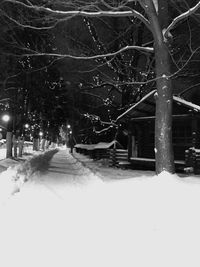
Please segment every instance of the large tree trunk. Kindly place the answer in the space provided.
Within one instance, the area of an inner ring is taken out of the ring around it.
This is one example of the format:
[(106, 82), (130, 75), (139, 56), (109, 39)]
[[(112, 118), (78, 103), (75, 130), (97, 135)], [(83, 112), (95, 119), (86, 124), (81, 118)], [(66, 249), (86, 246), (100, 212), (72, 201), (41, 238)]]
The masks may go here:
[(39, 138), (33, 138), (33, 151), (38, 151), (39, 149)]
[[(157, 175), (163, 171), (167, 171), (174, 174), (174, 159), (172, 141), (172, 115), (173, 95), (171, 83), (170, 72), (170, 58), (167, 45), (167, 41), (163, 35), (163, 30), (167, 21), (167, 2), (163, 0), (143, 0), (142, 4), (149, 18), (152, 33), (154, 38), (155, 60), (156, 77), (157, 93), (155, 96), (156, 100), (156, 109), (155, 132), (155, 147), (156, 169)], [(165, 17), (163, 17), (165, 13)]]
[(45, 145), (45, 150), (49, 149), (49, 147), (50, 141), (48, 140), (46, 140)]
[(56, 149), (57, 143), (55, 142), (51, 142), (51, 144), (50, 148), (54, 149), (55, 147)]
[(24, 143), (24, 138), (23, 137), (19, 137), (18, 141), (19, 147), (19, 157), (22, 157), (23, 153)]
[(45, 148), (46, 139), (43, 138), (41, 141), (41, 148), (40, 146), (41, 150), (43, 150), (44, 152)]
[(8, 131), (6, 135), (6, 158), (12, 158), (12, 132)]
[(16, 138), (16, 136), (14, 133), (12, 139), (13, 144), (14, 156), (16, 158), (17, 158), (17, 154), (18, 142)]
[(172, 109), (173, 101), (172, 92), (171, 79), (167, 77), (170, 75), (170, 71), (169, 56), (167, 47), (164, 43), (155, 45), (156, 70), (157, 84), (157, 93), (155, 97), (156, 99), (156, 109), (155, 132), (155, 148), (156, 168), (156, 172), (159, 173), (165, 170), (171, 173), (174, 173), (174, 161), (172, 141)]

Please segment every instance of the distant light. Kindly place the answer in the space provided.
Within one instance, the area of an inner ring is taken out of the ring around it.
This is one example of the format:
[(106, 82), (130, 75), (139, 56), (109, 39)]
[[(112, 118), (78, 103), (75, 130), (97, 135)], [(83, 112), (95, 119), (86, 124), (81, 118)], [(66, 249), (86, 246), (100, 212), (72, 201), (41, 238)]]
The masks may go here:
[(7, 115), (3, 115), (2, 119), (4, 122), (8, 122), (10, 120), (10, 116), (6, 114)]
[(29, 124), (25, 124), (25, 128), (29, 128)]
[(0, 128), (0, 133), (2, 130), (2, 128)]
[(43, 136), (43, 132), (39, 132), (39, 136)]
[(71, 127), (71, 125), (68, 124), (67, 127), (69, 130)]
[(68, 132), (71, 134), (72, 134), (72, 131)]

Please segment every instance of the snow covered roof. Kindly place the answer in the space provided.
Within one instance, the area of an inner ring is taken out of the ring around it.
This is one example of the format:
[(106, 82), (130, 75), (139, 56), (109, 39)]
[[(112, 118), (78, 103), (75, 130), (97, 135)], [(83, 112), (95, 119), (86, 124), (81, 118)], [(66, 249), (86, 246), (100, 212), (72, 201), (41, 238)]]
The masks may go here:
[(183, 99), (183, 98), (177, 96), (173, 96), (173, 98), (176, 102), (186, 106), (191, 109), (192, 109), (197, 112), (200, 112), (200, 106), (195, 104), (193, 104), (193, 103)]
[(113, 146), (113, 145), (118, 141), (114, 140), (112, 142), (108, 143), (104, 142), (100, 142), (97, 144), (96, 145), (94, 149), (107, 149)]
[(77, 144), (76, 143), (75, 148), (82, 148), (83, 149), (90, 150), (95, 149), (93, 148), (97, 145), (95, 144)]
[(136, 112), (136, 108), (142, 104), (144, 105), (144, 101), (147, 99), (148, 99), (154, 95), (156, 91), (157, 90), (154, 90), (152, 91), (145, 96), (139, 101), (135, 104), (133, 105), (126, 111), (119, 116), (117, 117), (116, 121), (120, 121), (119, 120), (127, 115), (128, 116), (130, 116), (135, 109)]
[(122, 147), (118, 141), (114, 140), (113, 141), (108, 143), (109, 142), (100, 142), (96, 144), (77, 144), (76, 143), (75, 148), (80, 148), (88, 150), (101, 149), (106, 149), (111, 148), (116, 142), (117, 147), (121, 147), (122, 149)]
[[(154, 95), (156, 92), (156, 90), (153, 90), (145, 96), (138, 102), (137, 103), (132, 105), (132, 106), (119, 116), (117, 117), (116, 122), (118, 122), (126, 118), (135, 118), (144, 116), (148, 117), (149, 116), (155, 116), (155, 102)], [(188, 109), (196, 112), (200, 112), (200, 106), (186, 100), (178, 96), (173, 96), (173, 101), (179, 105), (183, 106)]]

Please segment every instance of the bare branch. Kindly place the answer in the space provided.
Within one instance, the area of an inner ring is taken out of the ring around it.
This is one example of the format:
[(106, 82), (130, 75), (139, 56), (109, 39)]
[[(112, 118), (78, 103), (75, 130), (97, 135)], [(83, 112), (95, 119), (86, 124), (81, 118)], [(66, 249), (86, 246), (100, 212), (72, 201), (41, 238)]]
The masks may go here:
[(44, 53), (35, 51), (33, 51), (29, 53), (28, 52), (18, 56), (33, 56), (37, 57), (42, 56), (48, 56), (60, 58), (68, 58), (82, 60), (90, 60), (102, 58), (112, 57), (117, 55), (128, 50), (135, 49), (143, 52), (152, 53), (154, 52), (154, 48), (150, 47), (132, 46), (127, 46), (115, 52), (105, 54), (101, 54), (92, 56), (79, 56), (67, 54), (48, 53)]
[(94, 131), (96, 134), (100, 134), (107, 131), (113, 127), (113, 123), (109, 123), (112, 125), (99, 131), (94, 130)]
[(196, 5), (185, 12), (181, 14), (175, 18), (173, 20), (169, 26), (167, 28), (164, 33), (164, 36), (167, 37), (169, 33), (179, 22), (195, 13), (200, 7), (200, 0)]
[(117, 89), (115, 85), (113, 83), (107, 82), (102, 82), (102, 83), (95, 85), (97, 84), (86, 84), (89, 86), (93, 89), (98, 88), (102, 88), (106, 86), (115, 87), (113, 88)]
[(167, 77), (170, 78), (171, 78), (175, 76), (181, 72), (189, 63), (194, 55), (200, 50), (200, 46), (198, 47), (194, 50), (193, 51), (186, 61), (185, 62), (182, 67), (178, 69), (179, 70), (175, 72), (171, 75)]
[[(92, 11), (75, 10), (69, 11), (53, 10), (53, 9), (42, 6), (33, 5), (29, 5), (19, 1), (9, 0), (4, 0), (4, 2), (6, 2), (19, 5), (25, 8), (39, 12), (44, 12), (50, 15), (62, 20), (67, 19), (71, 16), (93, 17), (136, 17), (139, 19), (150, 29), (150, 24), (148, 20), (139, 12), (133, 9), (129, 10), (116, 11), (110, 10), (112, 11), (102, 11), (104, 10), (91, 12)], [(126, 9), (127, 8), (131, 9), (127, 5)]]
[(180, 97), (186, 93), (190, 90), (200, 85), (200, 83), (197, 83), (185, 89), (181, 92), (177, 95), (180, 96)]
[(49, 26), (45, 26), (41, 27), (37, 26), (33, 26), (28, 24), (23, 24), (18, 21), (10, 16), (9, 16), (4, 12), (1, 10), (0, 11), (1, 14), (14, 23), (18, 26), (24, 28), (26, 28), (36, 30), (47, 30), (51, 29), (57, 25), (59, 21), (57, 21), (53, 24)]
[[(88, 92), (81, 92), (79, 93), (83, 94), (96, 98), (100, 99), (103, 103), (104, 99), (104, 98), (96, 94), (95, 94)], [(87, 89), (88, 89), (88, 88), (87, 87)]]

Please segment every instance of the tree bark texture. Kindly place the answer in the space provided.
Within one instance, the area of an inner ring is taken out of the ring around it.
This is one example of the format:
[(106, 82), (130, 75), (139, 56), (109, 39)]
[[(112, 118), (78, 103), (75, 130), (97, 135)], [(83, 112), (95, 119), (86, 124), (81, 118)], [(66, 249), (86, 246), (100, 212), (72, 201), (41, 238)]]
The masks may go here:
[(13, 144), (14, 156), (14, 157), (18, 157), (17, 156), (18, 142), (16, 138), (16, 136), (14, 133), (13, 136), (12, 140)]
[(41, 150), (43, 150), (44, 152), (45, 148), (46, 139), (44, 139), (44, 137), (41, 141)]
[(19, 147), (19, 157), (22, 157), (24, 145), (24, 138), (22, 137), (20, 137), (18, 141)]
[(45, 149), (46, 151), (49, 147), (49, 142), (50, 144), (49, 140), (46, 140), (45, 145)]
[(34, 151), (38, 151), (39, 149), (39, 138), (33, 138), (33, 149)]
[(167, 46), (164, 43), (155, 45), (156, 72), (156, 76), (157, 80), (156, 82), (157, 86), (157, 93), (155, 97), (156, 99), (156, 109), (155, 132), (155, 149), (156, 169), (156, 173), (158, 174), (163, 171), (167, 171), (174, 174), (174, 158), (172, 142), (172, 113), (173, 99), (171, 81), (168, 77), (170, 74), (169, 58)]
[[(144, 5), (143, 6), (149, 18), (149, 19), (154, 40), (155, 66), (156, 78), (156, 82), (157, 92), (155, 96), (156, 100), (155, 139), (155, 148), (156, 170), (157, 175), (163, 171), (166, 171), (170, 173), (174, 173), (174, 158), (172, 140), (172, 115), (173, 97), (170, 74), (170, 58), (167, 45), (167, 41), (163, 35), (163, 30), (165, 27), (165, 22), (158, 14), (159, 10), (162, 10), (162, 15), (166, 10), (167, 6), (165, 1), (161, 0), (154, 1), (150, 0), (143, 0)], [(166, 16), (166, 20), (168, 19)]]
[(6, 138), (6, 158), (12, 158), (12, 132), (7, 131)]

